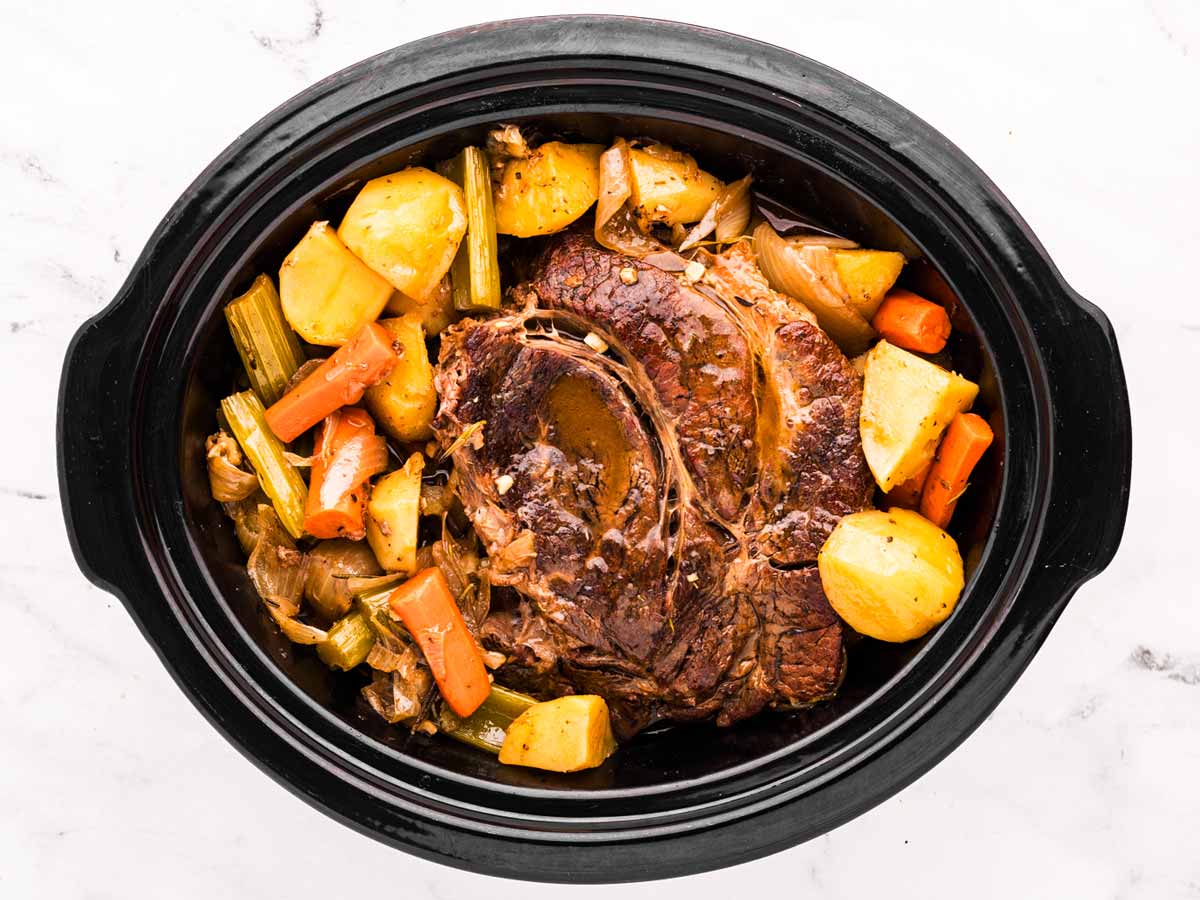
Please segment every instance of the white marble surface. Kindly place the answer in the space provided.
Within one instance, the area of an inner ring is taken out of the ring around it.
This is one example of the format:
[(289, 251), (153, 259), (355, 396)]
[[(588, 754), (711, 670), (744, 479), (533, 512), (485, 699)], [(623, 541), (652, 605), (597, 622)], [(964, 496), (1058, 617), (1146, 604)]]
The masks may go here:
[[(1133, 495), (1123, 549), (1105, 576), (1080, 591), (1021, 682), (986, 724), (945, 762), (896, 798), (828, 836), (753, 865), (658, 886), (659, 897), (720, 898), (775, 884), (806, 897), (1200, 898), (1200, 598), (1196, 577), (1199, 489), (1190, 469), (1200, 457), (1194, 361), (1200, 352), (1195, 263), (1200, 237), (1200, 5), (1194, 0), (964, 4), (950, 0), (789, 4), (786, 16), (769, 4), (663, 1), (656, 5), (609, 3), (604, 11), (657, 14), (736, 30), (805, 52), (872, 84), (932, 122), (976, 160), (1022, 211), (1074, 286), (1109, 312), (1121, 340), (1138, 429)], [(0, 457), (0, 675), (0, 898), (341, 897), (380, 892), (407, 897), (561, 897), (564, 890), (478, 878), (392, 852), (326, 819), (261, 775), (208, 726), (174, 686), (119, 604), (80, 577), (68, 548), (59, 509), (53, 444), (56, 390), (62, 354), (72, 332), (113, 295), (160, 216), (207, 162), (259, 116), (312, 81), (391, 45), (482, 19), (571, 10), (571, 4), (315, 0), (211, 0), (195, 3), (5, 3), (0, 15), (0, 390), (9, 424)], [(572, 896), (643, 897), (645, 888), (573, 889)]]

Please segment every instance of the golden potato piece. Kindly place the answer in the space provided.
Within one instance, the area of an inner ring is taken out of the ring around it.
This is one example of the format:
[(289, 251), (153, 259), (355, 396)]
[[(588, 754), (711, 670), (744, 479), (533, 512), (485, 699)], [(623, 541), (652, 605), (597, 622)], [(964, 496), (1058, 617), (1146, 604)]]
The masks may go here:
[(638, 209), (639, 216), (649, 221), (671, 225), (692, 223), (700, 220), (724, 186), (721, 181), (700, 168), (691, 156), (658, 145), (648, 149), (634, 149), (629, 153), (633, 178), (633, 202)]
[(954, 539), (915, 512), (894, 507), (887, 512), (872, 509), (842, 517), (818, 555), (818, 566), (824, 592), (835, 611), (853, 630), (882, 641), (901, 642), (921, 637), (951, 614), (964, 586), (963, 563)]
[(869, 322), (874, 316), (885, 296), (895, 283), (905, 263), (905, 256), (897, 252), (859, 249), (833, 251), (835, 268), (852, 307)]
[(367, 510), (367, 539), (381, 567), (389, 572), (414, 573), (416, 566), (421, 480), (425, 458), (419, 453), (413, 453), (401, 468), (385, 475), (374, 483)]
[(549, 142), (532, 151), (528, 157), (510, 160), (505, 166), (493, 193), (494, 211), (498, 233), (524, 237), (549, 234), (562, 230), (581, 216), (596, 202), (599, 188), (599, 158), (604, 149), (601, 145)]
[(430, 424), (436, 411), (437, 395), (434, 386), (434, 373), (429, 359), (420, 314), (410, 313), (402, 317), (379, 320), (379, 324), (393, 336), (400, 347), (397, 364), (386, 378), (365, 390), (364, 401), (367, 409), (383, 429), (390, 435), (402, 441), (416, 441), (425, 440), (432, 436)]
[(368, 267), (345, 246), (327, 222), (316, 222), (283, 262), (279, 278), (281, 307), (288, 323), (306, 342), (328, 346), (340, 346), (377, 318), (393, 292), (392, 286)]
[(573, 772), (599, 765), (616, 750), (607, 704), (602, 697), (595, 695), (571, 695), (532, 705), (518, 716), (508, 728), (499, 756), (500, 763), (525, 766), (558, 772)]
[(860, 431), (864, 454), (878, 484), (885, 492), (909, 480), (931, 462), (942, 434), (954, 415), (969, 409), (979, 391), (976, 384), (882, 339), (867, 355), (860, 418)]
[(466, 206), (462, 190), (451, 181), (425, 168), (414, 167), (369, 181), (359, 192), (338, 229), (338, 235), (348, 248), (399, 291), (418, 302), (425, 300), (447, 273), (467, 228)]

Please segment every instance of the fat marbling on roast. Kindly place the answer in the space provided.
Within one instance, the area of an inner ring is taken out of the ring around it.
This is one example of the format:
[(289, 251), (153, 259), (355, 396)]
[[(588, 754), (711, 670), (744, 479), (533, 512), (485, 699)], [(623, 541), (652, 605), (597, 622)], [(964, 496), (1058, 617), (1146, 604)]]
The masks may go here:
[(490, 555), (492, 583), (514, 587), (519, 601), (494, 609), (481, 630), (484, 644), (509, 656), (505, 671), (532, 690), (599, 693), (610, 702), (617, 731), (627, 736), (655, 722), (713, 718), (726, 725), (771, 706), (801, 705), (832, 695), (844, 674), (842, 626), (825, 599), (814, 561), (837, 519), (870, 506), (872, 483), (858, 437), (861, 376), (803, 308), (769, 289), (744, 241), (715, 258), (698, 283), (601, 248), (585, 235), (552, 238), (503, 316), (461, 323), (443, 336), (437, 387), (442, 402), (433, 429), (447, 448), (473, 423), (486, 422), (477, 437), (452, 452), (464, 505)]

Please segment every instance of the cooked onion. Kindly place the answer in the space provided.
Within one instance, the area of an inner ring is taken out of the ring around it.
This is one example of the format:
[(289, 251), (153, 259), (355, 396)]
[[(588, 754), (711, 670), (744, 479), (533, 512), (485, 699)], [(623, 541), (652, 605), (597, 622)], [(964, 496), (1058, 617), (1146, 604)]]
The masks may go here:
[(419, 718), (432, 688), (432, 680), (429, 670), (421, 664), (415, 649), (409, 647), (393, 672), (374, 671), (372, 683), (362, 689), (362, 694), (372, 708), (387, 721), (394, 724)]
[(261, 503), (258, 509), (259, 532), (257, 541), (247, 563), (247, 572), (266, 609), (286, 637), (294, 643), (315, 644), (327, 639), (327, 631), (299, 621), (295, 617), (300, 613), (300, 601), (307, 577), (308, 557), (298, 550), (271, 507)]
[(632, 194), (632, 174), (629, 157), (628, 145), (623, 138), (618, 138), (611, 147), (602, 154), (599, 161), (599, 185), (598, 198), (595, 216), (595, 232), (597, 241), (604, 244), (603, 234), (605, 227), (613, 217), (625, 204)]
[(213, 499), (223, 502), (236, 502), (252, 495), (260, 486), (256, 475), (245, 471), (233, 465), (223, 458), (210, 456), (208, 460), (208, 471)]
[(863, 351), (875, 333), (869, 324), (849, 305), (835, 268), (831, 251), (826, 247), (814, 245), (795, 247), (779, 236), (768, 222), (762, 222), (754, 231), (754, 245), (758, 263), (772, 288), (805, 304), (816, 317), (819, 324), (849, 356)]
[(394, 642), (376, 640), (366, 660), (367, 665), (376, 670), (389, 673), (399, 671), (409, 664), (408, 654), (412, 652), (410, 647)]
[(331, 621), (348, 612), (351, 601), (351, 597), (345, 587), (345, 580), (336, 577), (328, 566), (311, 559), (305, 587), (305, 595), (322, 618)]
[(752, 181), (751, 176), (747, 176), (727, 186), (722, 191), (723, 204), (717, 215), (715, 235), (718, 242), (723, 243), (734, 241), (743, 235), (749, 223), (752, 210), (750, 188)]
[(346, 586), (351, 595), (359, 595), (395, 584), (397, 585), (406, 579), (403, 573), (390, 573), (384, 575), (373, 577), (350, 576), (345, 579)]
[(209, 436), (206, 441), (207, 469), (213, 498), (220, 502), (238, 502), (252, 495), (260, 487), (257, 476), (240, 468), (242, 461), (242, 454), (236, 439), (222, 430)]
[(268, 605), (268, 610), (284, 635), (294, 643), (309, 645), (317, 644), (327, 639), (328, 634), (325, 630), (303, 623), (292, 617), (283, 615), (277, 610)]
[(696, 245), (715, 231), (717, 243), (726, 243), (741, 237), (749, 222), (752, 206), (750, 193), (751, 175), (725, 186), (709, 206), (704, 215), (678, 246), (679, 251), (685, 251)]
[(613, 145), (601, 155), (599, 170), (599, 191), (596, 213), (594, 235), (597, 242), (609, 250), (642, 260), (668, 271), (680, 271), (687, 263), (679, 255), (646, 233), (639, 227), (631, 202), (633, 180), (628, 143), (622, 138), (617, 138)]
[(799, 248), (807, 246), (820, 246), (830, 249), (858, 249), (859, 244), (849, 239), (825, 234), (805, 234), (785, 237), (784, 239), (789, 245)]
[(260, 528), (257, 542), (247, 562), (247, 572), (259, 595), (275, 608), (297, 611), (307, 576), (307, 557), (298, 550), (290, 537), (283, 529), (273, 509), (263, 503), (258, 509)]
[(348, 577), (365, 578), (378, 576), (383, 573), (372, 550), (365, 543), (339, 539), (322, 541), (309, 554), (309, 568), (305, 588), (305, 594), (317, 612), (325, 619), (331, 621), (345, 614), (350, 608), (352, 596), (348, 583)]
[(259, 515), (260, 506), (269, 503), (266, 495), (259, 492), (241, 501), (224, 503), (223, 507), (234, 523), (236, 536), (243, 552), (248, 556), (254, 549), (257, 543), (261, 526)]

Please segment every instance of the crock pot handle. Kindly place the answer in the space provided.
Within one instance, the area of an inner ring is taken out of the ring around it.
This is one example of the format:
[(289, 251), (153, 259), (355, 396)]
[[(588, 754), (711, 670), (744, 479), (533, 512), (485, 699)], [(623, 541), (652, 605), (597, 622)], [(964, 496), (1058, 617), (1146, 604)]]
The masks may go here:
[(1125, 521), (1130, 487), (1131, 457), (1131, 424), (1128, 394), (1115, 334), (1105, 314), (1067, 287), (1070, 302), (1063, 307), (1071, 311), (1067, 332), (1071, 338), (1044, 348), (1053, 400), (1052, 488), (1038, 562), (1043, 575), (1058, 573), (1067, 592), (1104, 569), (1117, 551)]
[(82, 326), (68, 348), (60, 384), (57, 445), (60, 492), (69, 537), (74, 555), (85, 575), (96, 585), (120, 596), (120, 573), (144, 562), (145, 554), (135, 524), (130, 445), (133, 370), (145, 329), (135, 323), (135, 307), (124, 292), (111, 306)]

